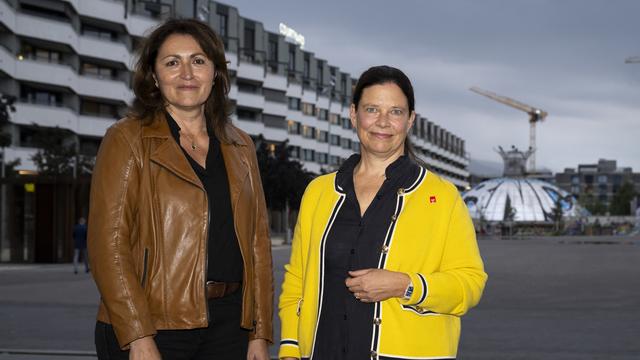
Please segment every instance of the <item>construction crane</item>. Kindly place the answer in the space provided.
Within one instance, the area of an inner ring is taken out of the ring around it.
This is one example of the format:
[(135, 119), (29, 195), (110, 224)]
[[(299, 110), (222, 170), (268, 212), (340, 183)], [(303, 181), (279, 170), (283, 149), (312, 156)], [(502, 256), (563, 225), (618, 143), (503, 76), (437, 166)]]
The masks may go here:
[(640, 56), (632, 56), (634, 57), (630, 57), (625, 60), (625, 63), (629, 64), (636, 63), (640, 63)]
[(529, 149), (533, 152), (529, 158), (529, 172), (534, 173), (536, 170), (535, 154), (536, 148), (536, 123), (545, 119), (548, 114), (546, 111), (530, 106), (505, 96), (498, 95), (494, 93), (474, 86), (469, 89), (474, 92), (504, 104), (525, 112), (529, 115), (530, 131), (529, 142)]

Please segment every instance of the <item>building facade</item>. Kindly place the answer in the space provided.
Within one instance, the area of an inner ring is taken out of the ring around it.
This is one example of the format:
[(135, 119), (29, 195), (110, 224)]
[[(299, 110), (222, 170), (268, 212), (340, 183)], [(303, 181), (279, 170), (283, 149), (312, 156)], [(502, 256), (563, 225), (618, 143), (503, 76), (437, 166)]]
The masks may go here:
[(567, 168), (561, 173), (557, 173), (555, 177), (556, 183), (559, 187), (569, 192), (579, 198), (586, 195), (590, 195), (605, 207), (609, 207), (614, 196), (623, 184), (630, 183), (634, 185), (636, 193), (640, 193), (640, 173), (634, 173), (631, 167), (618, 167), (616, 160), (610, 160), (600, 159), (597, 164), (579, 164), (577, 168)]
[[(37, 151), (36, 139), (49, 129), (57, 127), (68, 130), (65, 143), (73, 145), (80, 156), (90, 159), (96, 154), (102, 137), (108, 127), (124, 115), (132, 98), (131, 81), (136, 47), (149, 29), (168, 17), (195, 17), (209, 24), (224, 40), (232, 83), (229, 95), (235, 106), (232, 122), (254, 137), (261, 135), (270, 143), (289, 142), (292, 157), (299, 159), (307, 170), (316, 173), (335, 169), (351, 154), (359, 151), (359, 142), (349, 120), (349, 108), (355, 77), (323, 58), (331, 54), (316, 54), (289, 41), (282, 34), (266, 30), (261, 22), (240, 16), (237, 8), (209, 0), (0, 0), (0, 93), (17, 97), (16, 112), (10, 114), (10, 122), (1, 129), (10, 135), (12, 144), (3, 150), (3, 165), (19, 159), (15, 169), (22, 174), (34, 174), (37, 169), (32, 158)], [(464, 140), (419, 114), (410, 135), (417, 151), (430, 167), (462, 189), (468, 186), (468, 159)], [(90, 167), (79, 166), (73, 170), (75, 175), (90, 174)], [(6, 210), (2, 215), (6, 224)]]

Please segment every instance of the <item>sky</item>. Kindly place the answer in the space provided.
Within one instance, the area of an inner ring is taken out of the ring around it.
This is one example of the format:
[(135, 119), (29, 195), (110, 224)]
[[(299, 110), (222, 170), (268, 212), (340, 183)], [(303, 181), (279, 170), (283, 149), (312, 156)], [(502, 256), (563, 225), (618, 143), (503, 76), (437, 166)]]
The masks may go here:
[(537, 126), (537, 168), (544, 167), (556, 172), (582, 164), (596, 163), (601, 158), (617, 160), (619, 167), (632, 167), (636, 173), (640, 170), (640, 64), (625, 64), (625, 58), (640, 55), (640, 0), (429, 0), (304, 1), (296, 0), (227, 0), (221, 2), (238, 8), (240, 15), (263, 23), (266, 30), (277, 32), (279, 23), (283, 22), (305, 36), (305, 49), (356, 77), (370, 66), (384, 64), (398, 67), (408, 75), (415, 87), (417, 112), (464, 139), (471, 158), (502, 163), (494, 149), (499, 145), (505, 148), (514, 145), (523, 150), (529, 146), (529, 126), (527, 114), (469, 91), (469, 87), (477, 86), (547, 111), (549, 116)]

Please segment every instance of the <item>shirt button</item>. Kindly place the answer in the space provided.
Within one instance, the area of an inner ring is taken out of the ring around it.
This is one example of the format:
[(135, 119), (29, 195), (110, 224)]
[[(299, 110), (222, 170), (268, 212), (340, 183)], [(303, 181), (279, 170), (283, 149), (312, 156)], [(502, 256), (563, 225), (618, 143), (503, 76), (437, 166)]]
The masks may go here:
[(345, 320), (349, 319), (348, 318), (348, 317), (345, 313), (343, 316), (344, 321)]
[(395, 214), (394, 214), (391, 216), (391, 220), (394, 221), (398, 220), (397, 219), (397, 215)]
[(399, 188), (397, 191), (397, 194), (400, 195), (404, 195), (405, 192), (403, 188)]
[(350, 252), (351, 255), (355, 254), (355, 249), (351, 249)]
[(377, 359), (378, 354), (377, 353), (376, 351), (372, 350), (371, 349), (370, 355), (373, 359)]
[(383, 254), (387, 254), (389, 251), (389, 246), (382, 246), (381, 251)]
[(375, 324), (373, 325), (379, 326), (381, 323), (381, 319), (379, 318), (375, 318), (373, 323)]

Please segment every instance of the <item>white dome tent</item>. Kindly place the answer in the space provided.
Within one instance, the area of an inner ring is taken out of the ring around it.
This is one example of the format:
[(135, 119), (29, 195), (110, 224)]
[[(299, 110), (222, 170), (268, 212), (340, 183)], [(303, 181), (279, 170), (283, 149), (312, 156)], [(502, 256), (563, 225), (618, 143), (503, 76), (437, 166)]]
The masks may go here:
[(577, 217), (586, 215), (586, 210), (579, 206), (575, 198), (567, 192), (548, 182), (538, 179), (525, 177), (525, 164), (529, 156), (534, 152), (530, 149), (526, 152), (522, 152), (513, 147), (508, 152), (499, 147), (498, 153), (502, 156), (505, 166), (503, 177), (484, 181), (462, 195), (471, 216), (475, 220), (493, 222), (540, 223), (548, 223), (553, 221), (553, 213), (558, 201), (564, 217)]

